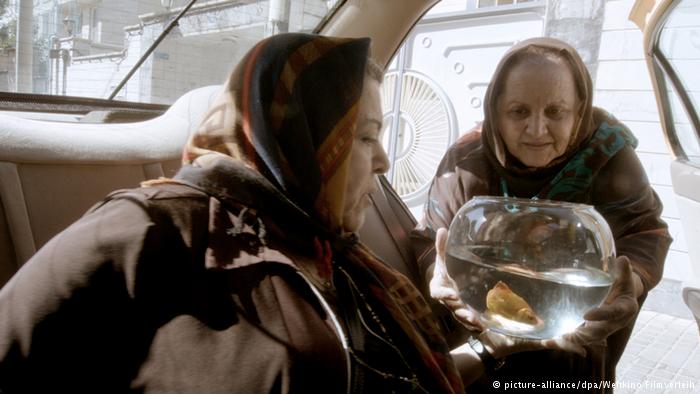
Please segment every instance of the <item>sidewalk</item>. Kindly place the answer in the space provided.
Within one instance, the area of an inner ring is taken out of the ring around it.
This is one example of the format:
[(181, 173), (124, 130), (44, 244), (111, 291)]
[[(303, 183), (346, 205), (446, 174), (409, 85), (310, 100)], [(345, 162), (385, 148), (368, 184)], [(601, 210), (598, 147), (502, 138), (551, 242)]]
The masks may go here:
[(649, 310), (645, 308), (640, 313), (631, 338), (617, 367), (617, 382), (620, 388), (615, 389), (616, 394), (658, 393), (671, 394), (679, 393), (700, 394), (700, 337), (697, 324), (694, 320), (678, 317)]

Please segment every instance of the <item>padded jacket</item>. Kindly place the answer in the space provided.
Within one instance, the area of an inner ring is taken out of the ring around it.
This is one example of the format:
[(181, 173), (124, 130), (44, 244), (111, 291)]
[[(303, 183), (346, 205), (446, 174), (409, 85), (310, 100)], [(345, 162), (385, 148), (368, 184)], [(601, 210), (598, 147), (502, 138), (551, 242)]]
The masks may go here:
[[(225, 393), (310, 392), (343, 393), (347, 387), (347, 362), (341, 339), (326, 306), (294, 263), (306, 257), (290, 249), (272, 223), (243, 206), (225, 207), (215, 198), (186, 186), (168, 184), (115, 192), (42, 248), (0, 291), (0, 391), (4, 394), (19, 392), (149, 392)], [(266, 225), (265, 243), (258, 235), (260, 221)]]

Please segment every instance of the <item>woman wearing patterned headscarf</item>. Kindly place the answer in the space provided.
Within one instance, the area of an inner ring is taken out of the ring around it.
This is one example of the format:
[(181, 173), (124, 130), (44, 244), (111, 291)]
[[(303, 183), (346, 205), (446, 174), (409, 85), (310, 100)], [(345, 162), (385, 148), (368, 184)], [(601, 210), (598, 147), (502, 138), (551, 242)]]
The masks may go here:
[[(432, 183), (423, 221), (413, 233), (419, 249), (421, 271), (431, 274), (435, 255), (433, 245), (436, 235), (441, 239), (458, 209), (474, 196), (483, 195), (546, 199), (589, 204), (594, 206), (609, 223), (614, 236), (619, 262), (632, 268), (627, 285), (632, 293), (620, 298), (621, 291), (613, 292), (605, 302), (606, 306), (588, 314), (586, 325), (577, 334), (604, 344), (589, 347), (587, 358), (553, 350), (510, 356), (503, 368), (489, 373), (491, 379), (581, 378), (588, 381), (613, 380), (615, 368), (631, 332), (639, 305), (662, 276), (664, 260), (671, 241), (666, 224), (660, 219), (662, 205), (649, 183), (634, 150), (637, 141), (629, 130), (606, 111), (592, 106), (592, 82), (586, 67), (575, 50), (561, 41), (545, 38), (525, 40), (509, 50), (499, 64), (486, 94), (484, 107), (485, 119), (480, 128), (464, 135), (445, 154)], [(440, 277), (431, 284), (432, 293), (439, 289)]]

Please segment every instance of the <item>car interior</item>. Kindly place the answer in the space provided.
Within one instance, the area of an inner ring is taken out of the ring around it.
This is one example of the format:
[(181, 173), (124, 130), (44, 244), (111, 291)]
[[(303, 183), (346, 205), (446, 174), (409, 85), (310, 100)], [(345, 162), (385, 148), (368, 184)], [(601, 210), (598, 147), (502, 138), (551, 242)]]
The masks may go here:
[[(195, 130), (218, 91), (219, 86), (209, 86), (196, 89), (182, 96), (162, 114), (151, 119), (127, 123), (116, 123), (131, 113), (127, 110), (111, 109), (109, 117), (92, 114), (81, 117), (82, 122), (66, 121), (66, 117), (55, 116), (49, 120), (0, 114), (0, 201), (0, 286), (4, 284), (40, 247), (113, 190), (136, 187), (145, 180), (174, 175), (180, 165), (181, 152), (189, 134)], [(333, 14), (318, 26), (317, 33), (340, 36), (372, 38), (372, 56), (381, 65), (386, 66), (406, 35), (421, 16), (437, 1), (411, 0), (393, 0), (383, 1), (349, 0), (340, 3)], [(373, 197), (374, 205), (369, 211), (360, 236), (384, 260), (417, 282), (418, 278), (409, 242), (409, 231), (415, 224), (413, 217), (387, 182), (377, 179), (382, 186)], [(110, 123), (87, 123), (96, 119)]]
[[(188, 137), (197, 127), (220, 89), (219, 84), (194, 89), (183, 95), (172, 105), (135, 106), (124, 102), (103, 100), (82, 101), (76, 98), (59, 99), (47, 107), (35, 102), (30, 107), (16, 105), (23, 95), (0, 97), (3, 110), (0, 117), (0, 288), (43, 245), (113, 190), (138, 187), (145, 180), (175, 175), (180, 165), (181, 151)], [(348, 37), (370, 37), (372, 41), (371, 54), (379, 65), (387, 67), (414, 25), (440, 0), (347, 0), (338, 2), (333, 10), (315, 29), (315, 33)], [(377, 255), (423, 288), (411, 248), (409, 235), (416, 222), (412, 214), (384, 177), (378, 177), (379, 189), (372, 197), (373, 205), (369, 210), (360, 237)], [(662, 22), (665, 10), (675, 4), (673, 0), (638, 0), (634, 10), (636, 22), (645, 33), (645, 49), (652, 74), (660, 71), (654, 55), (659, 33), (654, 27)], [(683, 298), (700, 325), (700, 289), (690, 286), (683, 289)], [(700, 170), (684, 161), (683, 152), (675, 151), (679, 159), (673, 166), (686, 166), (681, 173), (694, 175), (678, 181), (677, 189), (696, 181)], [(668, 103), (658, 97), (660, 114), (669, 114)], [(666, 129), (674, 125), (668, 117), (661, 122)], [(699, 187), (687, 193), (699, 193)], [(657, 91), (666, 89), (655, 85)], [(674, 146), (671, 132), (670, 145)]]

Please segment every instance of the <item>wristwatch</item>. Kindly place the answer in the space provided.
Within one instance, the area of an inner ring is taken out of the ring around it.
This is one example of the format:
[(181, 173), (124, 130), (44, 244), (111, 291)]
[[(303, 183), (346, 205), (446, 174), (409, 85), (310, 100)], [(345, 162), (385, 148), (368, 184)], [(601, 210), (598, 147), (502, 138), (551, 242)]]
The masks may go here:
[(486, 371), (494, 371), (500, 369), (505, 363), (505, 358), (500, 358), (498, 359), (493, 356), (484, 345), (482, 341), (478, 337), (471, 335), (467, 340), (470, 346), (475, 352), (479, 357)]

